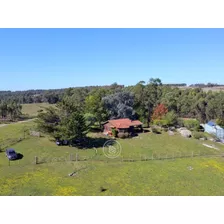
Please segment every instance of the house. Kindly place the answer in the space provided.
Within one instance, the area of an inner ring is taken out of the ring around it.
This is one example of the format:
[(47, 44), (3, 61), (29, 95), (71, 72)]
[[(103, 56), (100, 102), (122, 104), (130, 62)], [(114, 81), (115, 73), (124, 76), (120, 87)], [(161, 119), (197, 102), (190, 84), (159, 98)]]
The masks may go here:
[(209, 121), (208, 123), (204, 125), (205, 132), (209, 133), (210, 134), (214, 135), (218, 138), (223, 142), (224, 142), (224, 129), (218, 125), (214, 122), (213, 121)]
[(135, 128), (142, 128), (143, 123), (138, 120), (131, 120), (127, 118), (123, 119), (109, 120), (104, 124), (104, 134), (107, 135), (112, 135), (112, 130), (115, 129), (119, 133), (123, 132), (122, 133), (128, 132), (129, 133), (133, 133)]

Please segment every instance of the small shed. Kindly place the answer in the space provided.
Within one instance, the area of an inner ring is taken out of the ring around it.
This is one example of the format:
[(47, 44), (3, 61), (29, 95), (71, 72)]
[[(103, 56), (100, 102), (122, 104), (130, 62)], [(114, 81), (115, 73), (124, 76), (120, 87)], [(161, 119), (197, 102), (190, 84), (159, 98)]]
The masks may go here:
[(218, 125), (213, 121), (209, 121), (209, 122), (205, 124), (204, 129), (205, 127), (205, 132), (206, 132), (210, 134), (214, 135), (222, 141), (224, 141), (224, 129)]

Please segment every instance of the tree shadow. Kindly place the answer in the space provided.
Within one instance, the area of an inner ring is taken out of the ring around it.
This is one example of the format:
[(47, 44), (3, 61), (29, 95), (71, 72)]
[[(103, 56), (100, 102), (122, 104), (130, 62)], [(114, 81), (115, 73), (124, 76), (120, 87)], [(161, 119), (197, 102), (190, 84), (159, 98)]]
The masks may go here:
[(163, 133), (161, 132), (157, 130), (158, 131), (153, 131), (153, 134), (156, 134), (159, 135)]
[[(81, 140), (79, 143), (73, 143), (72, 145), (73, 147), (77, 147), (79, 149), (85, 149), (102, 148), (105, 144), (106, 142), (110, 140), (111, 139), (101, 137), (99, 138), (94, 138), (89, 137), (85, 138), (82, 142)], [(110, 144), (111, 146), (113, 143), (113, 141), (111, 141)]]
[(98, 127), (91, 127), (90, 130), (92, 133), (97, 133), (102, 132), (102, 127), (101, 129)]

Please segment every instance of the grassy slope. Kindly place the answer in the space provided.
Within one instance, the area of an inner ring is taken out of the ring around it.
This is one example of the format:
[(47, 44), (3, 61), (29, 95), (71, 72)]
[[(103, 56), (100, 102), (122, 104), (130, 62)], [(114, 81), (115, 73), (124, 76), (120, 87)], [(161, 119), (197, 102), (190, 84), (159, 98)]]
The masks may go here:
[[(120, 160), (110, 160), (103, 156), (102, 148), (98, 149), (99, 157), (106, 161), (66, 162), (58, 162), (36, 165), (32, 164), (35, 156), (49, 158), (52, 162), (54, 157), (59, 157), (68, 158), (70, 153), (76, 153), (78, 149), (67, 147), (58, 147), (46, 138), (30, 138), (13, 146), (16, 150), (24, 155), (23, 160), (12, 162), (9, 168), (8, 162), (3, 153), (0, 153), (0, 195), (224, 195), (224, 191), (223, 187), (224, 181), (223, 177), (224, 169), (223, 158), (195, 158), (155, 161), (127, 163)], [(196, 152), (213, 153), (219, 153), (224, 151), (224, 147), (218, 144), (220, 152), (204, 147), (200, 141), (189, 139), (185, 139), (180, 136), (170, 136), (166, 133), (159, 135), (147, 133), (138, 138), (126, 140), (119, 140), (122, 147), (122, 155), (125, 157), (139, 158), (141, 154), (147, 156), (151, 156), (152, 152), (159, 154), (163, 154), (176, 152), (189, 153), (192, 151)], [(1, 128), (0, 138), (11, 131), (19, 130), (21, 125), (17, 124)], [(87, 150), (78, 150), (81, 157), (94, 155), (94, 149)], [(74, 171), (78, 171), (76, 177), (68, 177), (68, 174)], [(104, 192), (100, 191), (101, 186), (108, 190)], [(193, 171), (188, 169), (189, 166), (193, 167)]]
[(23, 131), (26, 129), (32, 128), (35, 124), (34, 122), (23, 122), (25, 123), (10, 124), (6, 125), (8, 126), (0, 127), (0, 142), (4, 141), (8, 139), (17, 138), (23, 137)]
[(22, 113), (24, 114), (28, 114), (30, 116), (37, 116), (38, 112), (38, 110), (40, 110), (50, 106), (54, 106), (47, 103), (37, 103), (35, 104), (23, 104), (22, 107)]

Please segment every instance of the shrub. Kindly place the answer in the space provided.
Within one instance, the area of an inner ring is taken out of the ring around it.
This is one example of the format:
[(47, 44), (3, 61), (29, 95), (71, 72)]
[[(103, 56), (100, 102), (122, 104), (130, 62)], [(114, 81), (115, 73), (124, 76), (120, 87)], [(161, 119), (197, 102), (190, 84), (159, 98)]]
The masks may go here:
[(112, 133), (113, 137), (117, 137), (118, 135), (118, 131), (117, 130), (113, 128), (112, 131)]
[(168, 112), (168, 111), (167, 107), (163, 104), (158, 104), (153, 113), (152, 118), (153, 122), (155, 120), (161, 120)]
[(207, 138), (204, 133), (198, 132), (194, 132), (193, 135), (194, 138), (200, 140), (198, 139), (205, 138), (203, 139), (207, 140)]
[(163, 126), (164, 127), (168, 125), (167, 121), (162, 119), (163, 120), (157, 120), (159, 119), (155, 120), (154, 119), (153, 124), (159, 126)]
[(184, 127), (185, 127), (191, 130), (198, 131), (199, 131), (200, 127), (200, 125), (199, 121), (195, 120), (184, 120), (183, 124), (184, 122)]
[(160, 132), (157, 128), (153, 127), (151, 128), (152, 132), (152, 133), (159, 134)]
[(216, 121), (217, 125), (222, 126), (220, 127), (224, 128), (224, 119), (217, 119)]
[(169, 112), (163, 117), (163, 119), (164, 121), (167, 126), (173, 126), (177, 124), (177, 116), (175, 112), (173, 111)]
[(180, 127), (184, 127), (184, 123), (183, 119), (179, 118), (177, 120), (177, 125)]

